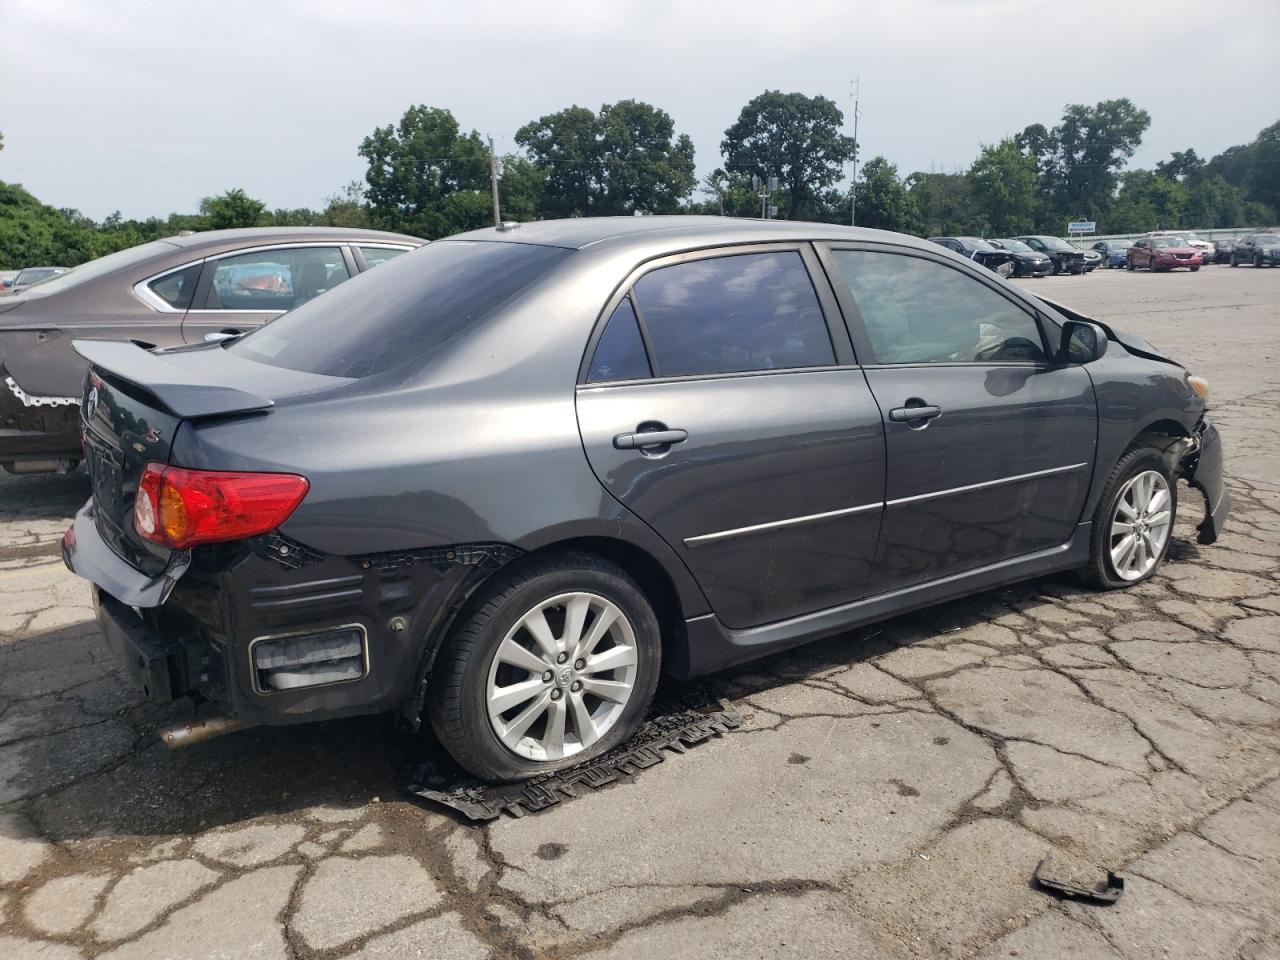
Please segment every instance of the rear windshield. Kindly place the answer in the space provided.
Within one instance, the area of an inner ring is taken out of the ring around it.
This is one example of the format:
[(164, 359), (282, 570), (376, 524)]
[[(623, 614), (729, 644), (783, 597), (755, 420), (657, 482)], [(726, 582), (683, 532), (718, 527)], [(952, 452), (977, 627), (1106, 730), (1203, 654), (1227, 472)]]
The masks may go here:
[(420, 359), (489, 315), (573, 252), (567, 248), (505, 242), (438, 241), (388, 262), (292, 310), (226, 347), (229, 351), (246, 359), (305, 372), (347, 378), (367, 377)]
[(160, 254), (172, 253), (177, 249), (173, 244), (157, 240), (110, 254), (88, 262), (69, 271), (42, 281), (32, 292), (50, 294), (72, 288), (117, 270), (141, 263)]

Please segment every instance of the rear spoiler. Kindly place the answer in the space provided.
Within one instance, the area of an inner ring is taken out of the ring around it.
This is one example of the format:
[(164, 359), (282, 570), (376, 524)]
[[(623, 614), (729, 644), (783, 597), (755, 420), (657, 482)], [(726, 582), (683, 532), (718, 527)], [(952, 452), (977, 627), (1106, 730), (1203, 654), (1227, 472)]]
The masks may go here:
[(156, 354), (133, 343), (86, 340), (74, 340), (71, 346), (95, 368), (110, 377), (125, 381), (131, 386), (144, 393), (170, 414), (183, 419), (190, 419), (247, 412), (269, 408), (274, 404), (272, 400), (235, 388), (200, 378), (197, 373), (168, 361), (163, 354)]

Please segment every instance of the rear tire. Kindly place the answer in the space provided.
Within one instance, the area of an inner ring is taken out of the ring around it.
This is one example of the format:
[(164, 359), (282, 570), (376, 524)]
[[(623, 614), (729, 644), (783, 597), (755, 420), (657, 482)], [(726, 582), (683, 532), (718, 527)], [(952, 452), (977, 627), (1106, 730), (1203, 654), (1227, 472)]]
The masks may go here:
[(607, 752), (630, 738), (641, 724), (657, 687), (661, 661), (661, 636), (654, 610), (634, 580), (622, 568), (591, 554), (573, 553), (540, 559), (497, 577), (470, 606), (437, 657), (428, 692), (427, 715), (438, 738), (462, 768), (484, 781), (514, 781), (575, 765)]
[(1200, 269), (1200, 265), (1193, 265), (1189, 268), (1191, 272), (1196, 272)]
[(1234, 268), (1239, 265), (1238, 260), (1234, 252), (1230, 255), (1229, 262), (1230, 267)]
[(1255, 254), (1253, 262), (1253, 266), (1256, 268), (1261, 268), (1263, 265), (1263, 260), (1260, 254)]
[(1125, 454), (1112, 469), (1092, 519), (1089, 560), (1079, 572), (1085, 583), (1101, 591), (1133, 586), (1152, 577), (1167, 554), (1177, 513), (1177, 486), (1169, 466), (1161, 454), (1148, 447), (1139, 447)]
[(1127, 271), (1132, 272), (1136, 269), (1131, 259), (1126, 259), (1125, 268)]

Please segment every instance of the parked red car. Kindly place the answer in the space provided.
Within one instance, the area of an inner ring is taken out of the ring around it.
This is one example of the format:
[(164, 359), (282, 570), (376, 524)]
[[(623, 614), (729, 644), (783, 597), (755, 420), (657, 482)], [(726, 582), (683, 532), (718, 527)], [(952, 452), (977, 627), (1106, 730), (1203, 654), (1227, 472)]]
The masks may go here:
[(1126, 269), (1131, 271), (1143, 266), (1153, 272), (1184, 267), (1189, 269), (1193, 272), (1198, 271), (1203, 262), (1202, 252), (1189, 245), (1186, 240), (1180, 237), (1167, 236), (1144, 238), (1135, 241), (1126, 254)]

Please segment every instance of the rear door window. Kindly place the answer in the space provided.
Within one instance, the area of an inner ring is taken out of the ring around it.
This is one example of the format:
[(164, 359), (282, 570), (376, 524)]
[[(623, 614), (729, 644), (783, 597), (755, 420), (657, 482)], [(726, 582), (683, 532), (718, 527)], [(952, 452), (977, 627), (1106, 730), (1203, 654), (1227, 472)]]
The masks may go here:
[(821, 366), (835, 364), (833, 347), (817, 295), (801, 256), (797, 250), (729, 255), (675, 264), (649, 271), (634, 285), (636, 307), (652, 348), (657, 377), (705, 375)]
[(341, 249), (337, 246), (317, 246), (255, 251), (221, 258), (213, 262), (213, 275), (202, 308), (215, 310), (285, 311), (307, 302), (348, 279), (349, 275)]

